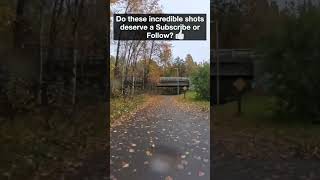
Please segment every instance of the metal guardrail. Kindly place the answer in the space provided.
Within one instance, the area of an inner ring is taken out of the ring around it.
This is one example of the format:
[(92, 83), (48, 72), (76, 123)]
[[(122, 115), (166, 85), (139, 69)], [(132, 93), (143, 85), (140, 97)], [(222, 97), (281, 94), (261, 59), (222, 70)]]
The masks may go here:
[[(233, 58), (238, 57), (251, 57), (255, 56), (255, 52), (251, 49), (220, 49), (217, 51), (219, 56), (229, 56)], [(212, 52), (213, 57), (215, 57), (216, 50), (215, 49), (211, 49), (211, 54)]]
[(160, 77), (160, 82), (165, 81), (189, 81), (189, 78), (185, 77)]
[(180, 84), (174, 83), (160, 83), (155, 86), (160, 87), (178, 87), (176, 86), (182, 87), (186, 87), (184, 86), (188, 87), (191, 85), (188, 83), (178, 83)]
[(185, 86), (189, 87), (190, 83), (189, 78), (185, 77), (160, 77), (160, 81), (158, 82), (157, 87), (178, 87), (176, 86), (183, 87)]

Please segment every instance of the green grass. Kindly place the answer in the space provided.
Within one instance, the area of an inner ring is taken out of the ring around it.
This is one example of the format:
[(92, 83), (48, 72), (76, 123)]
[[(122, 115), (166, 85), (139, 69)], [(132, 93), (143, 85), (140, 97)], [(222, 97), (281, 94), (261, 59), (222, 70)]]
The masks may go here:
[(236, 129), (240, 130), (247, 129), (255, 129), (256, 133), (264, 132), (269, 133), (285, 136), (300, 138), (318, 138), (320, 143), (319, 134), (320, 136), (320, 125), (316, 125), (309, 123), (297, 118), (284, 115), (280, 115), (276, 113), (273, 108), (275, 104), (273, 103), (275, 102), (273, 97), (265, 96), (260, 96), (248, 94), (243, 97), (242, 104), (242, 114), (240, 115), (237, 114), (237, 102), (233, 102), (222, 105), (216, 106), (214, 107), (215, 115), (215, 122), (223, 126), (231, 126), (233, 130)]
[(113, 122), (120, 117), (125, 115), (133, 111), (137, 108), (147, 100), (147, 97), (144, 95), (139, 95), (137, 96), (136, 96), (125, 99), (121, 97), (113, 98), (111, 100), (111, 107), (110, 112), (111, 122)]
[[(270, 120), (274, 115), (272, 108), (273, 104), (273, 98), (266, 96), (261, 96), (247, 95), (243, 97), (242, 102), (242, 111), (241, 118), (244, 120), (253, 120), (253, 121), (257, 120), (261, 121), (262, 120)], [(215, 109), (217, 113), (217, 115), (221, 115), (222, 117), (227, 114), (228, 115), (234, 115), (238, 113), (237, 111), (238, 106), (237, 102), (230, 102), (232, 103), (222, 104), (224, 105), (215, 106), (214, 110)]]
[(202, 109), (208, 111), (210, 107), (210, 101), (201, 99), (199, 99), (195, 91), (187, 91), (186, 94), (185, 99), (183, 94), (181, 94), (178, 98), (178, 100), (181, 102), (190, 104), (194, 106)]

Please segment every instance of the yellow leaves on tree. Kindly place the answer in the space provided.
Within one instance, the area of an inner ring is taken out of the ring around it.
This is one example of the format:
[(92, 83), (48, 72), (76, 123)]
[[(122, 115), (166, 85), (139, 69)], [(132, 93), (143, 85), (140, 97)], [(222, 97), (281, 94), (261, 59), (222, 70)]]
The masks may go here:
[(161, 70), (159, 66), (155, 61), (151, 60), (150, 59), (149, 69), (150, 67), (149, 72), (149, 82), (152, 83), (157, 83), (159, 81), (161, 74)]
[(194, 63), (193, 56), (192, 58), (191, 54), (187, 54), (186, 58), (185, 59), (186, 70), (187, 74), (185, 75), (190, 76), (196, 71), (197, 68), (197, 65), (195, 61)]
[(160, 58), (160, 62), (164, 67), (168, 66), (170, 62), (172, 59), (172, 45), (170, 43), (164, 42), (166, 43), (162, 43), (161, 46)]
[(110, 4), (114, 4), (114, 3), (118, 2), (118, 0), (107, 0), (106, 2), (108, 3), (110, 1)]

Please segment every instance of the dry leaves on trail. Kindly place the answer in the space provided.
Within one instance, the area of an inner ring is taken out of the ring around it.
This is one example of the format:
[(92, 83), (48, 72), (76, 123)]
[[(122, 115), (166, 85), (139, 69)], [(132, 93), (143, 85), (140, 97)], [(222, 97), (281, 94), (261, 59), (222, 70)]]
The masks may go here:
[[(160, 97), (158, 96), (146, 96), (143, 98), (147, 99), (141, 104), (137, 104), (135, 108), (132, 108), (134, 109), (130, 111), (126, 111), (126, 113), (123, 113), (120, 117), (116, 118), (111, 117), (111, 125), (110, 123), (111, 128), (117, 127), (117, 126), (121, 125), (126, 124), (126, 122), (133, 118), (137, 113), (145, 109), (150, 108), (151, 108), (157, 105), (157, 101), (158, 102)], [(115, 111), (117, 110), (112, 110)]]
[(122, 162), (122, 168), (128, 168), (129, 167), (129, 163), (125, 162)]
[(210, 108), (208, 104), (208, 107), (201, 105), (198, 104), (194, 102), (188, 102), (181, 99), (181, 97), (176, 97), (178, 98), (174, 98), (174, 102), (176, 106), (185, 111), (194, 112), (192, 113), (203, 112), (208, 112), (209, 114)]
[(205, 173), (201, 171), (200, 171), (199, 170), (198, 175), (200, 177), (205, 175)]

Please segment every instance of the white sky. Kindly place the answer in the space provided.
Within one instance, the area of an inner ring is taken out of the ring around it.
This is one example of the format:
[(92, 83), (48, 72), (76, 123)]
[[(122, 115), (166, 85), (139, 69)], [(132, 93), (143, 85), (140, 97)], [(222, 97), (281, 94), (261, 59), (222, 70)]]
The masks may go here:
[(160, 4), (163, 8), (163, 13), (173, 13), (196, 14), (194, 13), (203, 14), (207, 14), (207, 41), (171, 41), (173, 48), (173, 58), (178, 56), (181, 58), (185, 58), (188, 53), (192, 55), (194, 60), (198, 62), (201, 62), (205, 60), (209, 60), (210, 54), (210, 0), (195, 0), (197, 1), (189, 0), (160, 0)]
[[(173, 58), (176, 58), (178, 56), (181, 58), (185, 58), (187, 54), (191, 54), (194, 60), (194, 61), (198, 62), (209, 61), (210, 53), (210, 0), (195, 0), (197, 1), (189, 0), (160, 0), (159, 4), (162, 8), (163, 13), (174, 14), (207, 14), (207, 40), (179, 41), (171, 41), (172, 47)], [(111, 54), (115, 56), (115, 45), (111, 43)]]

